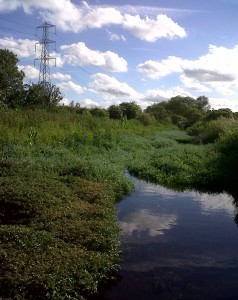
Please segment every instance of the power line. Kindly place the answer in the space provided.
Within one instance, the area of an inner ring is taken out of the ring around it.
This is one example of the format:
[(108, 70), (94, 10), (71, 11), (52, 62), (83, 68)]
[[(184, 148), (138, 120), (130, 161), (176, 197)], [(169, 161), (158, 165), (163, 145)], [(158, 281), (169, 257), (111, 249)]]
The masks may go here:
[(18, 30), (7, 27), (1, 25), (2, 30), (3, 29), (12, 31), (27, 35), (33, 36), (37, 36), (36, 35), (28, 33)]
[(20, 25), (27, 28), (34, 29), (33, 27), (27, 25), (14, 21), (8, 19), (4, 17), (4, 19), (1, 15), (0, 18), (1, 19), (10, 23), (17, 24), (15, 25)]

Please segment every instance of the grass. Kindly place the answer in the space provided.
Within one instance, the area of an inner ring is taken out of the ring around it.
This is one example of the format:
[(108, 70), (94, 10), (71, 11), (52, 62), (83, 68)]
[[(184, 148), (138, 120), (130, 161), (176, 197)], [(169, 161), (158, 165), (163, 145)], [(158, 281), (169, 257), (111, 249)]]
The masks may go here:
[[(116, 222), (115, 203), (133, 190), (132, 184), (125, 176), (126, 169), (138, 177), (161, 184), (181, 189), (194, 188), (222, 187), (222, 171), (228, 146), (233, 149), (234, 142), (228, 143), (224, 137), (219, 145), (193, 145), (189, 136), (184, 132), (155, 123), (145, 126), (137, 120), (124, 121), (93, 117), (89, 115), (80, 115), (65, 108), (56, 108), (52, 111), (38, 110), (21, 111), (7, 110), (2, 112), (0, 123), (0, 224), (0, 238), (1, 244), (0, 257), (2, 271), (1, 276), (0, 299), (85, 299), (97, 292), (99, 285), (113, 277), (118, 268), (120, 257), (119, 230)], [(235, 150), (230, 161), (236, 160)], [(230, 139), (236, 141), (236, 135)]]

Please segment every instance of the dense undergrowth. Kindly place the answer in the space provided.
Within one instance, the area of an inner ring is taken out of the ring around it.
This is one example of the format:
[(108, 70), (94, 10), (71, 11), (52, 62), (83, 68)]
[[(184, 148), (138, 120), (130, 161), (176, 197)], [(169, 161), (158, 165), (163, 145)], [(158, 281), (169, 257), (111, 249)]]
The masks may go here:
[(115, 202), (132, 191), (133, 186), (124, 173), (127, 168), (132, 174), (144, 179), (176, 188), (206, 188), (235, 190), (237, 165), (238, 131), (234, 130), (220, 137), (215, 143), (203, 145), (193, 144), (194, 138), (173, 127), (167, 128), (158, 124), (144, 126), (137, 120), (111, 120), (107, 118), (99, 118), (86, 114), (79, 115), (72, 111), (56, 107), (53, 111), (39, 110), (7, 110), (2, 112), (0, 124), (0, 149), (1, 153), (0, 168), (0, 208), (1, 274), (0, 299), (83, 299), (96, 292), (99, 284), (112, 277), (118, 267), (120, 252), (115, 214)]

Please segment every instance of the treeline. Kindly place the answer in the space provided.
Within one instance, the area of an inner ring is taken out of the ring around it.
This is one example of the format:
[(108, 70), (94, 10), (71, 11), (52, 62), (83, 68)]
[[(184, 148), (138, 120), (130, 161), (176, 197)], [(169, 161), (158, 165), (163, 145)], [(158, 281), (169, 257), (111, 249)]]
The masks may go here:
[(237, 112), (232, 112), (232, 110), (228, 108), (222, 108), (217, 110), (211, 109), (208, 98), (204, 96), (201, 96), (196, 99), (185, 96), (176, 96), (167, 101), (153, 104), (144, 110), (135, 102), (123, 102), (118, 105), (112, 105), (107, 109), (97, 107), (93, 108), (86, 108), (72, 102), (70, 106), (63, 108), (79, 114), (90, 115), (102, 118), (107, 118), (124, 121), (129, 120), (137, 120), (146, 126), (160, 124), (168, 126), (173, 125), (177, 127), (181, 130), (185, 130), (189, 135), (194, 136), (194, 143), (210, 143), (215, 141), (221, 134), (230, 129), (237, 126), (238, 114)]
[[(57, 109), (66, 109), (78, 114), (89, 114), (93, 116), (126, 121), (135, 119), (140, 121), (144, 126), (159, 124), (169, 125), (172, 124), (194, 136), (194, 142), (199, 143), (205, 143), (214, 142), (220, 135), (228, 129), (236, 125), (236, 121), (238, 118), (238, 112), (233, 113), (229, 108), (224, 108), (216, 110), (211, 109), (208, 98), (202, 95), (196, 99), (191, 97), (178, 95), (167, 101), (152, 104), (144, 110), (135, 102), (129, 102), (125, 101), (118, 105), (112, 105), (106, 109), (97, 107), (91, 108), (81, 107), (79, 103), (72, 102), (69, 106)], [(54, 108), (59, 104), (63, 97), (58, 87), (49, 83), (27, 84), (23, 84), (24, 73), (17, 68), (18, 57), (10, 51), (0, 49), (0, 109), (11, 108), (21, 108), (25, 109), (30, 108)]]

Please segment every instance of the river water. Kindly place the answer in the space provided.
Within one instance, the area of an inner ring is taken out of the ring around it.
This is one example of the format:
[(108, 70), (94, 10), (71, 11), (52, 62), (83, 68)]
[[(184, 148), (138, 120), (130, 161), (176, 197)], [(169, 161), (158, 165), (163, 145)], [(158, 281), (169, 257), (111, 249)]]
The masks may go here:
[(127, 300), (131, 299), (142, 300), (203, 299), (238, 299), (238, 228), (234, 220), (237, 213), (232, 197), (225, 193), (217, 194), (200, 193), (191, 191), (179, 192), (132, 178), (136, 187), (136, 191), (126, 198), (117, 205), (118, 219), (121, 230), (121, 242), (123, 250), (123, 258), (121, 264), (120, 278), (109, 290), (104, 296), (109, 300), (114, 299)]

